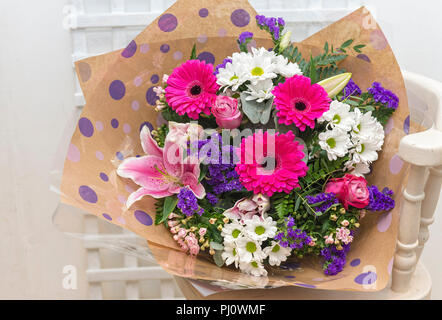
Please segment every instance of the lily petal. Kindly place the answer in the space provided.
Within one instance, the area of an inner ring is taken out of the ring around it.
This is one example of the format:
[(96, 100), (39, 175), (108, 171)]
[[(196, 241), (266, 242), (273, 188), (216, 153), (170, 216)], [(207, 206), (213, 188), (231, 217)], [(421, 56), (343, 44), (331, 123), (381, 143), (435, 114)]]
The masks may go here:
[(202, 184), (200, 183), (199, 182), (197, 177), (193, 174), (189, 172), (185, 172), (187, 173), (184, 173), (181, 181), (184, 185), (189, 187), (193, 192), (197, 198), (201, 199), (205, 197), (206, 193), (204, 188)]
[(157, 143), (152, 137), (149, 129), (145, 124), (142, 129), (140, 133), (140, 138), (143, 150), (147, 155), (151, 155), (159, 157), (162, 157), (163, 153), (163, 150), (159, 147)]
[(184, 168), (183, 169), (184, 156), (184, 152), (182, 148), (177, 144), (173, 142), (166, 139), (165, 144), (163, 155), (163, 163), (166, 170), (168, 174), (174, 177), (179, 179), (182, 177)]
[(120, 165), (117, 170), (118, 175), (124, 178), (129, 178), (139, 185), (145, 188), (153, 190), (168, 190), (170, 182), (166, 181), (163, 175), (157, 170), (159, 169), (164, 170), (164, 167), (162, 158), (155, 156), (145, 156), (137, 158), (133, 157), (125, 159)]
[(142, 187), (130, 194), (126, 202), (126, 207), (129, 208), (136, 202), (140, 200), (145, 196), (151, 196), (155, 198), (161, 198), (166, 197), (172, 195), (168, 190), (150, 190)]

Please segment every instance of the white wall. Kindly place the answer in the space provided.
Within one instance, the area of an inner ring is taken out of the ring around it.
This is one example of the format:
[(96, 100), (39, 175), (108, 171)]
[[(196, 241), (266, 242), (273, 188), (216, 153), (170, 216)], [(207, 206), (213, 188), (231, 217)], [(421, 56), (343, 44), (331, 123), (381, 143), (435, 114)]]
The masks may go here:
[[(85, 280), (81, 272), (84, 266), (84, 254), (81, 243), (55, 231), (50, 220), (58, 198), (48, 190), (50, 170), (64, 129), (72, 113), (74, 87), (71, 64), (69, 31), (62, 28), (63, 8), (68, 0), (0, 0), (0, 37), (2, 41), (0, 53), (0, 167), (2, 174), (0, 185), (0, 298), (86, 298)], [(439, 61), (442, 54), (441, 36), (442, 24), (439, 14), (442, 8), (442, 2), (437, 0), (426, 0), (418, 7), (415, 0), (367, 0), (363, 2), (376, 8), (378, 19), (395, 51), (400, 64), (403, 68), (442, 80), (442, 65)], [(438, 246), (442, 241), (442, 208), (440, 204), (429, 243), (424, 252), (423, 258), (433, 277), (434, 282), (433, 297), (442, 299), (442, 261)], [(80, 280), (78, 290), (68, 291), (62, 288), (62, 268), (66, 265), (78, 266)]]

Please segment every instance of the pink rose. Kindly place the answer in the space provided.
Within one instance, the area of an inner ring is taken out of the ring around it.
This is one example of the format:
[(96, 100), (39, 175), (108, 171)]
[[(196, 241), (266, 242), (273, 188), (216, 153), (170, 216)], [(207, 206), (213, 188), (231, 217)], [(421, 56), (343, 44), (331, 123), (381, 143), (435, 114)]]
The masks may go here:
[(367, 181), (363, 177), (359, 177), (352, 175), (348, 174), (341, 178), (337, 179), (333, 179), (326, 185), (325, 192), (328, 193), (334, 193), (336, 196), (347, 210), (349, 205), (360, 209), (365, 208), (369, 203), (369, 191), (367, 187)]
[(230, 97), (224, 96), (217, 96), (215, 103), (212, 107), (211, 110), (216, 119), (216, 122), (220, 128), (229, 129), (235, 129), (239, 127), (241, 123), (242, 119), (242, 114), (238, 107), (238, 100)]

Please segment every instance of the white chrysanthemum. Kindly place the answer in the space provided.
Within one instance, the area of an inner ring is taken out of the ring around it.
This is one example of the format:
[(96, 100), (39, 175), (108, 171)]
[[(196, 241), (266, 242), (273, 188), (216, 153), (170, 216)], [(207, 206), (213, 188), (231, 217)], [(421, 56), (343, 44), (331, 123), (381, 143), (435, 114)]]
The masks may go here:
[(335, 160), (340, 157), (344, 157), (348, 152), (348, 151), (351, 146), (351, 142), (349, 137), (347, 133), (343, 130), (338, 128), (334, 128), (333, 130), (329, 130), (325, 132), (320, 133), (319, 136), (320, 141), (319, 142), (320, 147), (327, 152), (327, 156), (330, 161)]
[(279, 266), (282, 262), (286, 261), (288, 256), (290, 256), (291, 252), (291, 248), (285, 248), (281, 246), (276, 242), (272, 240), (272, 245), (267, 247), (263, 249), (264, 253), (268, 256), (270, 266)]
[(242, 224), (235, 220), (232, 220), (232, 222), (228, 224), (225, 224), (221, 232), (221, 234), (224, 239), (224, 243), (230, 243), (238, 240), (244, 233), (244, 228)]
[(257, 241), (264, 241), (269, 238), (273, 238), (276, 234), (277, 229), (276, 225), (276, 221), (275, 221), (270, 217), (265, 218), (261, 218), (256, 214), (252, 219), (246, 220), (245, 233), (251, 238)]
[(252, 55), (248, 55), (246, 59), (245, 58), (243, 62), (245, 71), (244, 78), (250, 81), (252, 85), (256, 85), (260, 81), (268, 79), (272, 79), (277, 77), (277, 74), (273, 71), (275, 71), (275, 66), (272, 62), (274, 53), (269, 51), (264, 48), (257, 49), (252, 47)]
[(237, 246), (237, 252), (239, 255), (240, 263), (249, 263), (253, 260), (257, 261), (261, 261), (266, 258), (266, 256), (261, 247), (261, 242), (246, 236), (243, 236), (236, 241)]
[(325, 112), (322, 116), (318, 121), (319, 123), (328, 122), (328, 125), (331, 129), (336, 127), (348, 132), (352, 129), (355, 124), (354, 114), (350, 110), (350, 105), (334, 100), (330, 105), (329, 111)]
[(272, 91), (273, 89), (273, 82), (271, 79), (260, 81), (255, 85), (250, 84), (246, 86), (249, 89), (244, 92), (249, 94), (246, 98), (246, 100), (255, 100), (259, 103), (260, 103), (273, 97)]
[(240, 267), (241, 271), (247, 274), (258, 277), (265, 276), (267, 275), (267, 270), (266, 270), (261, 262), (253, 260), (252, 262), (246, 263), (244, 262), (240, 263)]
[(378, 159), (378, 152), (381, 148), (378, 141), (370, 139), (359, 139), (355, 142), (354, 140), (355, 146), (350, 152), (352, 156), (352, 163), (357, 164), (361, 163), (370, 164)]
[(369, 164), (363, 163), (354, 163), (353, 160), (350, 160), (346, 162), (345, 166), (347, 170), (350, 170), (350, 174), (354, 175), (355, 176), (364, 177), (365, 175), (370, 173), (370, 168)]
[(220, 68), (217, 75), (217, 83), (220, 87), (224, 88), (224, 91), (231, 87), (233, 91), (236, 91), (240, 85), (244, 83), (246, 80), (243, 75), (244, 75), (245, 71), (241, 63), (235, 63), (235, 64), (228, 62), (224, 68)]
[(233, 263), (234, 263), (236, 268), (238, 268), (238, 265), (240, 261), (239, 253), (238, 255), (237, 251), (237, 247), (235, 243), (233, 242), (229, 242), (231, 243), (224, 242), (224, 250), (222, 254), (222, 259), (226, 262), (224, 263), (228, 266)]
[(379, 145), (379, 148), (381, 148), (383, 143), (384, 137), (384, 130), (382, 125), (378, 122), (376, 118), (373, 117), (371, 112), (363, 113), (356, 107), (353, 113), (355, 121), (353, 125), (352, 136), (353, 140), (357, 139), (361, 139), (365, 140), (370, 139), (374, 142)]
[(289, 62), (287, 58), (281, 55), (275, 55), (272, 62), (275, 64), (275, 72), (280, 75), (286, 78), (293, 77), (291, 76), (298, 75), (302, 75), (302, 72), (298, 65), (299, 64)]

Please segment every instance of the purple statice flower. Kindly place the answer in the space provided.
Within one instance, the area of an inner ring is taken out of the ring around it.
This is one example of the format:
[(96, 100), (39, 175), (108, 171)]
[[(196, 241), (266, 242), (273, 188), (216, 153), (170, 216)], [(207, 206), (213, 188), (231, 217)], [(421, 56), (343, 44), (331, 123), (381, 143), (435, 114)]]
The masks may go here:
[(219, 69), (225, 68), (227, 64), (228, 63), (232, 63), (232, 60), (228, 58), (225, 58), (221, 64), (219, 64), (216, 66), (214, 74), (217, 75), (219, 73)]
[(373, 211), (391, 211), (395, 206), (395, 202), (393, 198), (392, 200), (393, 195), (393, 191), (385, 187), (381, 193), (377, 186), (373, 185), (368, 187), (369, 191), (369, 204), (367, 207), (368, 210)]
[(292, 249), (301, 249), (311, 243), (312, 239), (306, 232), (299, 229), (295, 227), (295, 222), (293, 218), (289, 217), (286, 221), (285, 231), (279, 233), (273, 238), (278, 241), (279, 241), (280, 245), (285, 248), (289, 247)]
[(372, 83), (372, 87), (368, 89), (368, 92), (373, 95), (375, 102), (384, 104), (388, 106), (388, 108), (397, 109), (399, 102), (399, 98), (392, 92), (382, 87), (380, 83), (376, 82)]
[(309, 204), (314, 204), (318, 203), (323, 202), (323, 203), (315, 208), (314, 207), (315, 211), (324, 213), (326, 210), (330, 208), (333, 204), (337, 204), (339, 202), (334, 193), (321, 193), (315, 196), (306, 196), (306, 198)]
[(342, 271), (346, 263), (346, 257), (348, 252), (350, 248), (350, 244), (342, 244), (343, 250), (337, 250), (335, 246), (327, 247), (321, 250), (321, 255), (325, 260), (324, 265), (323, 263), (324, 274), (329, 275), (335, 275)]
[[(204, 156), (204, 163), (207, 164), (208, 170), (207, 174), (204, 180), (206, 184), (212, 187), (212, 190), (215, 195), (219, 195), (226, 192), (237, 191), (241, 191), (243, 187), (239, 180), (239, 176), (235, 169), (236, 158), (235, 157), (234, 147), (230, 145), (222, 145), (222, 136), (218, 134), (213, 134), (210, 139), (198, 141), (198, 147), (200, 159), (203, 148), (205, 149)], [(213, 149), (217, 151), (212, 154)]]
[(360, 96), (362, 93), (361, 89), (359, 87), (353, 80), (354, 79), (350, 79), (350, 80), (346, 86), (343, 91), (344, 95), (343, 99), (347, 99), (350, 96)]
[(260, 27), (269, 31), (273, 36), (275, 40), (278, 40), (280, 37), (281, 28), (285, 25), (285, 21), (281, 18), (273, 18), (275, 17), (268, 18), (262, 15), (258, 15), (254, 18), (256, 18), (257, 23)]
[(204, 209), (199, 207), (198, 202), (198, 201), (195, 195), (190, 189), (186, 188), (181, 188), (181, 189), (178, 195), (178, 200), (177, 207), (187, 216), (192, 216), (196, 213), (200, 215), (200, 216), (204, 213)]
[(246, 31), (244, 32), (239, 35), (239, 39), (238, 40), (240, 44), (244, 44), (247, 40), (253, 38), (253, 36), (254, 34), (250, 32)]
[(206, 197), (208, 200), (212, 205), (216, 205), (219, 201), (218, 196), (217, 198), (214, 194), (210, 193), (208, 193), (207, 192)]

